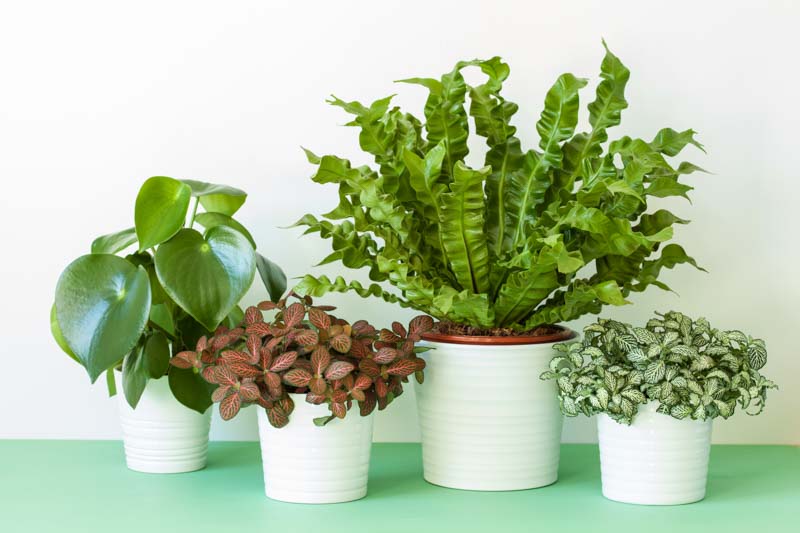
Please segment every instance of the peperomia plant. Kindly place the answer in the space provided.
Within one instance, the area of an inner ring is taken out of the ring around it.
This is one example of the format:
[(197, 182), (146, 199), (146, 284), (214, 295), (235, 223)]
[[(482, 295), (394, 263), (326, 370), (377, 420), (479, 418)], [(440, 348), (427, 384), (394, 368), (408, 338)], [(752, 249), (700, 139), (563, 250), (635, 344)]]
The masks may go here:
[(760, 374), (759, 370), (766, 364), (767, 354), (764, 341), (750, 337), (739, 331), (714, 330), (703, 317), (695, 321), (678, 312), (670, 312), (650, 320), (644, 328), (602, 318), (585, 328), (583, 341), (554, 345), (560, 353), (550, 362), (550, 370), (542, 374), (542, 379), (557, 379), (561, 410), (566, 416), (605, 414), (618, 421), (630, 425), (640, 405), (653, 401), (659, 402), (658, 412), (680, 419), (689, 418), (699, 420), (721, 417), (728, 418), (734, 413), (737, 403), (745, 410), (752, 407), (754, 416), (763, 410), (768, 389), (776, 388), (775, 384)]
[[(314, 404), (328, 404), (331, 415), (314, 419), (316, 425), (324, 425), (335, 417), (344, 418), (354, 400), (358, 402), (361, 416), (369, 415), (377, 407), (381, 410), (403, 392), (403, 385), (412, 373), (421, 384), (425, 362), (415, 355), (426, 348), (414, 346), (433, 325), (432, 318), (425, 316), (414, 318), (407, 328), (395, 321), (390, 329), (377, 330), (363, 319), (351, 324), (330, 314), (334, 308), (329, 306), (313, 306), (311, 298), (307, 296), (287, 306), (286, 300), (261, 302), (257, 307), (248, 307), (242, 325), (231, 329), (221, 326), (212, 337), (201, 336), (194, 350), (177, 353), (171, 360), (171, 364), (180, 369), (193, 369), (216, 387), (211, 398), (219, 404), (220, 416), (226, 420), (234, 417), (244, 405), (257, 404), (264, 408), (270, 423), (279, 428), (287, 424), (294, 407), (290, 393), (304, 394), (307, 402)], [(262, 311), (278, 310), (276, 316), (269, 322), (265, 321)]]
[[(651, 141), (624, 136), (606, 145), (608, 128), (619, 125), (629, 71), (607, 48), (594, 101), (588, 105), (590, 130), (578, 134), (579, 91), (588, 81), (564, 73), (548, 91), (537, 127), (540, 148), (524, 150), (511, 122), (519, 107), (501, 96), (502, 87), (510, 67), (498, 58), (460, 62), (440, 79), (416, 78), (401, 81), (429, 89), (423, 121), (390, 105), (391, 96), (366, 105), (334, 98), (329, 102), (355, 117), (348, 125), (359, 127), (360, 148), (373, 156), (378, 168), (351, 165), (349, 161), (332, 155), (319, 157), (307, 151), (309, 161), (317, 166), (314, 182), (339, 184), (339, 205), (322, 219), (309, 214), (297, 222), (332, 242), (333, 251), (321, 264), (337, 261), (352, 269), (368, 267), (370, 280), (391, 283), (401, 294), (385, 292), (380, 286), (307, 275), (294, 290), (316, 296), (335, 291), (377, 296), (424, 312), (444, 321), (484, 330), (503, 328), (528, 330), (598, 312), (604, 304), (622, 305), (630, 291), (642, 291), (651, 285), (668, 288), (657, 280), (661, 270), (682, 263), (696, 264), (677, 243), (662, 247), (659, 256), (652, 256), (673, 234), (672, 225), (687, 223), (667, 210), (648, 211), (649, 199), (686, 195), (691, 187), (680, 182), (682, 176), (701, 169), (685, 161), (676, 167), (667, 160), (689, 144), (702, 149), (691, 130), (661, 129)], [(471, 117), (476, 132), (488, 145), (484, 168), (471, 168), (465, 163)], [(481, 85), (469, 86), (461, 73), (466, 67), (477, 67), (489, 78)]]
[[(136, 407), (148, 379), (168, 376), (170, 388), (177, 400), (202, 413), (211, 405), (209, 388), (196, 372), (169, 367), (171, 355), (196, 344), (199, 338), (212, 332), (222, 323), (237, 324), (244, 314), (237, 304), (250, 286), (257, 269), (272, 298), (278, 299), (286, 289), (286, 278), (281, 269), (255, 251), (256, 244), (247, 230), (232, 217), (245, 201), (246, 193), (236, 188), (190, 180), (179, 180), (167, 177), (150, 177), (142, 186), (135, 201), (134, 227), (94, 239), (90, 254), (81, 256), (66, 268), (59, 279), (51, 314), (51, 331), (61, 349), (86, 368), (92, 382), (106, 371), (110, 395), (116, 394), (113, 369), (121, 367), (124, 393), (129, 405)], [(204, 232), (195, 229), (195, 225), (203, 226)], [(135, 251), (124, 253), (135, 245)]]

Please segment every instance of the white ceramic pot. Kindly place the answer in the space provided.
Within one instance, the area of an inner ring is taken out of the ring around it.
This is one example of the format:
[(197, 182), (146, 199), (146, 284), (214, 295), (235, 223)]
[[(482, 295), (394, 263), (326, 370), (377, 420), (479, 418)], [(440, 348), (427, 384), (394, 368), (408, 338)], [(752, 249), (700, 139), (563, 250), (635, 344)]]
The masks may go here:
[(529, 489), (548, 485), (557, 481), (562, 423), (555, 381), (541, 381), (539, 375), (546, 370), (555, 352), (552, 347), (555, 342), (530, 344), (500, 345), (481, 345), (426, 341), (425, 345), (435, 348), (420, 355), (426, 360), (424, 384), (415, 386), (422, 439), (424, 477), (428, 482), (445, 487), (470, 490), (495, 491)]
[(316, 405), (306, 403), (305, 395), (291, 394), (295, 407), (288, 424), (282, 428), (275, 428), (269, 424), (265, 410), (258, 407), (258, 421), (266, 495), (271, 499), (294, 503), (320, 504), (345, 502), (359, 499), (366, 496), (374, 416), (360, 417), (357, 406), (349, 411), (345, 419), (335, 419), (321, 427), (314, 425), (313, 419), (331, 414), (326, 404)]
[(712, 428), (712, 421), (679, 420), (657, 412), (658, 402), (651, 402), (640, 407), (632, 425), (628, 426), (616, 422), (606, 415), (598, 415), (598, 431), (603, 495), (608, 499), (628, 503), (648, 505), (673, 505), (691, 503), (703, 499), (705, 495)]
[(123, 394), (121, 374), (115, 371), (117, 382), (120, 415), (127, 466), (132, 470), (150, 473), (177, 473), (194, 471), (204, 468), (206, 464), (211, 412), (210, 408), (202, 415), (182, 405), (173, 396), (166, 377), (155, 380), (148, 380), (146, 387), (135, 410), (130, 407)]

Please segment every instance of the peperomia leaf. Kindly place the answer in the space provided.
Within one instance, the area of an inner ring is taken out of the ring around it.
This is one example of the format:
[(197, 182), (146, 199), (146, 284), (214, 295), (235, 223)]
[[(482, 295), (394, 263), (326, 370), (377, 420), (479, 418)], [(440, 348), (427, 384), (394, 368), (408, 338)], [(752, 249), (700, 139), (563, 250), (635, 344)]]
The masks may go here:
[(190, 187), (191, 191), (191, 196), (199, 198), (199, 201), (206, 211), (211, 212), (219, 213), (232, 217), (244, 203), (246, 201), (247, 195), (244, 191), (230, 186), (210, 183), (188, 179), (183, 179), (182, 182)]
[(216, 226), (223, 225), (227, 226), (240, 232), (250, 242), (255, 250), (257, 246), (252, 236), (246, 228), (239, 222), (227, 215), (216, 212), (204, 212), (196, 215), (195, 220), (198, 224), (202, 225), (204, 228), (209, 229)]
[(147, 382), (150, 377), (145, 367), (143, 352), (144, 346), (140, 342), (125, 358), (123, 362), (122, 374), (123, 392), (127, 402), (131, 407), (135, 409), (146, 387)]
[[(606, 48), (595, 98), (588, 106), (589, 131), (575, 133), (579, 120), (579, 94), (587, 80), (564, 73), (547, 93), (537, 129), (538, 148), (524, 150), (512, 120), (519, 108), (500, 94), (510, 69), (500, 58), (459, 62), (440, 78), (413, 78), (401, 81), (424, 86), (428, 91), (423, 121), (391, 105), (391, 98), (381, 98), (368, 105), (334, 97), (330, 102), (354, 117), (347, 125), (359, 128), (359, 146), (374, 158), (375, 166), (356, 166), (335, 155), (318, 156), (306, 150), (308, 161), (317, 167), (314, 182), (338, 185), (338, 205), (321, 217), (306, 214), (296, 224), (331, 241), (332, 251), (319, 264), (337, 261), (351, 269), (367, 268), (371, 285), (306, 275), (294, 290), (308, 295), (353, 291), (363, 296), (375, 296), (429, 313), (436, 318), (485, 330), (499, 327), (524, 330), (597, 312), (605, 305), (625, 305), (629, 294), (653, 286), (669, 290), (658, 278), (663, 269), (681, 264), (698, 265), (681, 247), (668, 243), (673, 237), (673, 225), (688, 222), (664, 210), (650, 210), (654, 197), (686, 196), (691, 188), (681, 179), (700, 168), (688, 162), (674, 165), (668, 160), (690, 144), (701, 149), (692, 132), (664, 128), (650, 141), (627, 136), (609, 142), (608, 130), (620, 123), (621, 113), (628, 105), (624, 93), (631, 72)], [(470, 115), (474, 120), (476, 134), (486, 139), (487, 150), (482, 170), (471, 170), (466, 163)], [(465, 82), (464, 69), (479, 68), (485, 79), (472, 87)], [(379, 283), (388, 282), (396, 291), (383, 290)]]
[(718, 417), (727, 418), (733, 414), (737, 403), (745, 410), (755, 404), (756, 410), (747, 414), (759, 414), (764, 407), (767, 391), (777, 386), (757, 372), (766, 362), (766, 349), (763, 340), (750, 338), (738, 331), (713, 330), (705, 319), (692, 320), (681, 313), (671, 312), (649, 321), (645, 329), (602, 318), (585, 328), (583, 341), (555, 346), (558, 352), (580, 355), (576, 357), (557, 356), (552, 361), (549, 369), (540, 378), (557, 380), (562, 411), (567, 415), (606, 413), (619, 422), (630, 424), (640, 405), (653, 401), (658, 403), (658, 412), (678, 418), (707, 419)]
[(91, 248), (91, 253), (96, 254), (115, 254), (120, 251), (135, 243), (137, 239), (135, 228), (129, 228), (124, 230), (96, 238), (92, 243)]
[(283, 295), (286, 291), (287, 285), (287, 279), (285, 274), (279, 266), (259, 253), (256, 253), (256, 266), (260, 277), (272, 301), (277, 302)]
[(144, 344), (142, 355), (142, 361), (143, 367), (149, 378), (158, 379), (162, 377), (166, 374), (169, 367), (169, 360), (171, 356), (169, 344), (167, 337), (162, 332), (156, 332), (148, 338)]
[(160, 246), (155, 255), (155, 266), (158, 278), (170, 298), (208, 330), (212, 331), (223, 321), (244, 295), (252, 283), (255, 272), (255, 253), (251, 245), (241, 233), (226, 226), (214, 226), (203, 235), (192, 229), (183, 229), (174, 237)]
[(55, 302), (51, 307), (50, 316), (51, 333), (54, 339), (63, 352), (67, 354), (71, 358), (77, 362), (83, 364), (81, 360), (76, 356), (68, 345), (62, 334), (60, 326), (57, 319)]
[(105, 254), (93, 254), (80, 257), (68, 266), (62, 274), (57, 285), (55, 301), (56, 319), (66, 344), (81, 361), (93, 382), (104, 371), (117, 362), (135, 346), (145, 327), (149, 315), (151, 298), (149, 279), (144, 268), (135, 266), (122, 258)]
[(160, 176), (148, 178), (142, 186), (136, 199), (135, 212), (135, 228), (139, 243), (139, 251), (143, 251), (164, 242), (174, 235), (183, 227), (185, 220), (191, 196), (191, 190), (189, 186), (172, 178)]

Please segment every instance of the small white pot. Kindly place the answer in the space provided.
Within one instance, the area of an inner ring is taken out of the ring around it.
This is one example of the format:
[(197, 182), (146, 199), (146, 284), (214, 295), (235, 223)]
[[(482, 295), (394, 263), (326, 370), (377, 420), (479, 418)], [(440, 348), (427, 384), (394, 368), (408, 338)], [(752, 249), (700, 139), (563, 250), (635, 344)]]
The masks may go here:
[(415, 386), (422, 439), (424, 478), (435, 485), (466, 490), (497, 491), (528, 489), (549, 485), (557, 481), (562, 423), (555, 381), (541, 381), (539, 375), (545, 371), (554, 355), (553, 342), (533, 344), (499, 345), (458, 344), (426, 341), (425, 345), (435, 348), (420, 355), (426, 362), (424, 385)]
[(272, 499), (292, 503), (322, 504), (348, 502), (366, 496), (374, 416), (361, 417), (356, 406), (348, 412), (344, 419), (334, 419), (321, 428), (313, 423), (314, 418), (331, 415), (327, 405), (315, 405), (305, 402), (305, 395), (291, 394), (295, 407), (288, 424), (282, 428), (274, 428), (268, 421), (265, 410), (258, 407), (258, 421), (266, 496)]
[(184, 406), (174, 398), (166, 377), (148, 380), (146, 387), (135, 410), (130, 407), (123, 394), (121, 374), (115, 371), (118, 394), (120, 415), (127, 466), (132, 470), (149, 473), (178, 473), (194, 471), (204, 468), (206, 464), (211, 412), (210, 408), (202, 415)]
[(712, 421), (679, 420), (657, 412), (658, 402), (650, 402), (641, 406), (631, 426), (620, 424), (604, 414), (598, 415), (598, 429), (603, 495), (608, 499), (628, 503), (648, 505), (673, 505), (690, 503), (702, 500), (705, 496), (712, 427)]

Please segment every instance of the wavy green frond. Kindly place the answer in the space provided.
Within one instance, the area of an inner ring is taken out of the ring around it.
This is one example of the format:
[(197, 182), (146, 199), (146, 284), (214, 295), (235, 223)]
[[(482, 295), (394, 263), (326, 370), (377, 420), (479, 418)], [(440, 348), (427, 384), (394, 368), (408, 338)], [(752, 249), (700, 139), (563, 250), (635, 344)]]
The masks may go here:
[(536, 127), (540, 137), (539, 145), (542, 150), (541, 154), (531, 150), (526, 153), (522, 172), (512, 177), (505, 200), (511, 224), (512, 246), (519, 244), (524, 238), (526, 224), (531, 224), (535, 217), (534, 208), (544, 202), (544, 194), (550, 186), (549, 171), (560, 166), (563, 158), (560, 143), (572, 136), (578, 120), (579, 99), (578, 91), (587, 84), (587, 80), (578, 78), (571, 74), (563, 74), (548, 92), (545, 101), (545, 106)]
[[(605, 51), (595, 98), (588, 106), (589, 131), (574, 134), (579, 118), (579, 93), (587, 80), (564, 73), (549, 90), (537, 125), (538, 149), (524, 151), (512, 120), (519, 108), (501, 94), (511, 70), (499, 57), (461, 62), (439, 78), (413, 78), (402, 81), (423, 86), (428, 90), (422, 121), (394, 106), (390, 96), (366, 105), (334, 98), (329, 102), (354, 116), (350, 125), (359, 128), (360, 149), (373, 156), (378, 169), (353, 166), (345, 159), (306, 152), (310, 162), (318, 167), (313, 180), (339, 185), (332, 210), (319, 219), (307, 214), (298, 223), (330, 240), (332, 249), (322, 263), (339, 262), (350, 268), (368, 269), (370, 280), (390, 283), (404, 304), (441, 319), (481, 328), (510, 327), (518, 330), (574, 319), (586, 313), (596, 313), (605, 305), (622, 305), (629, 294), (652, 285), (668, 289), (658, 278), (666, 268), (695, 261), (672, 242), (674, 225), (688, 222), (665, 210), (650, 209), (654, 198), (689, 197), (688, 175), (704, 170), (690, 162), (671, 162), (689, 143), (702, 150), (693, 130), (661, 129), (650, 142), (631, 135), (608, 141), (608, 130), (620, 123), (621, 114), (628, 106), (624, 93), (631, 73), (603, 42)], [(476, 171), (465, 166), (470, 116), (477, 134), (486, 141), (485, 168)], [(378, 296), (377, 289), (313, 278), (315, 291), (350, 290)], [(468, 68), (481, 69), (481, 82), (468, 87), (461, 72)]]
[(483, 193), (483, 183), (490, 170), (487, 166), (479, 170), (470, 169), (459, 161), (455, 167), (450, 192), (442, 194), (441, 218), (442, 238), (450, 266), (462, 288), (477, 293), (486, 293), (489, 288), (489, 255), (484, 233), (485, 217), (485, 207)]
[(596, 90), (596, 99), (588, 106), (590, 124), (592, 128), (590, 132), (577, 135), (564, 145), (564, 172), (557, 173), (561, 188), (566, 192), (570, 191), (576, 179), (581, 177), (585, 178), (591, 174), (593, 166), (602, 153), (602, 144), (608, 140), (607, 129), (619, 125), (621, 121), (621, 112), (628, 107), (624, 92), (631, 73), (611, 51), (603, 40), (606, 53), (601, 65), (600, 82)]

